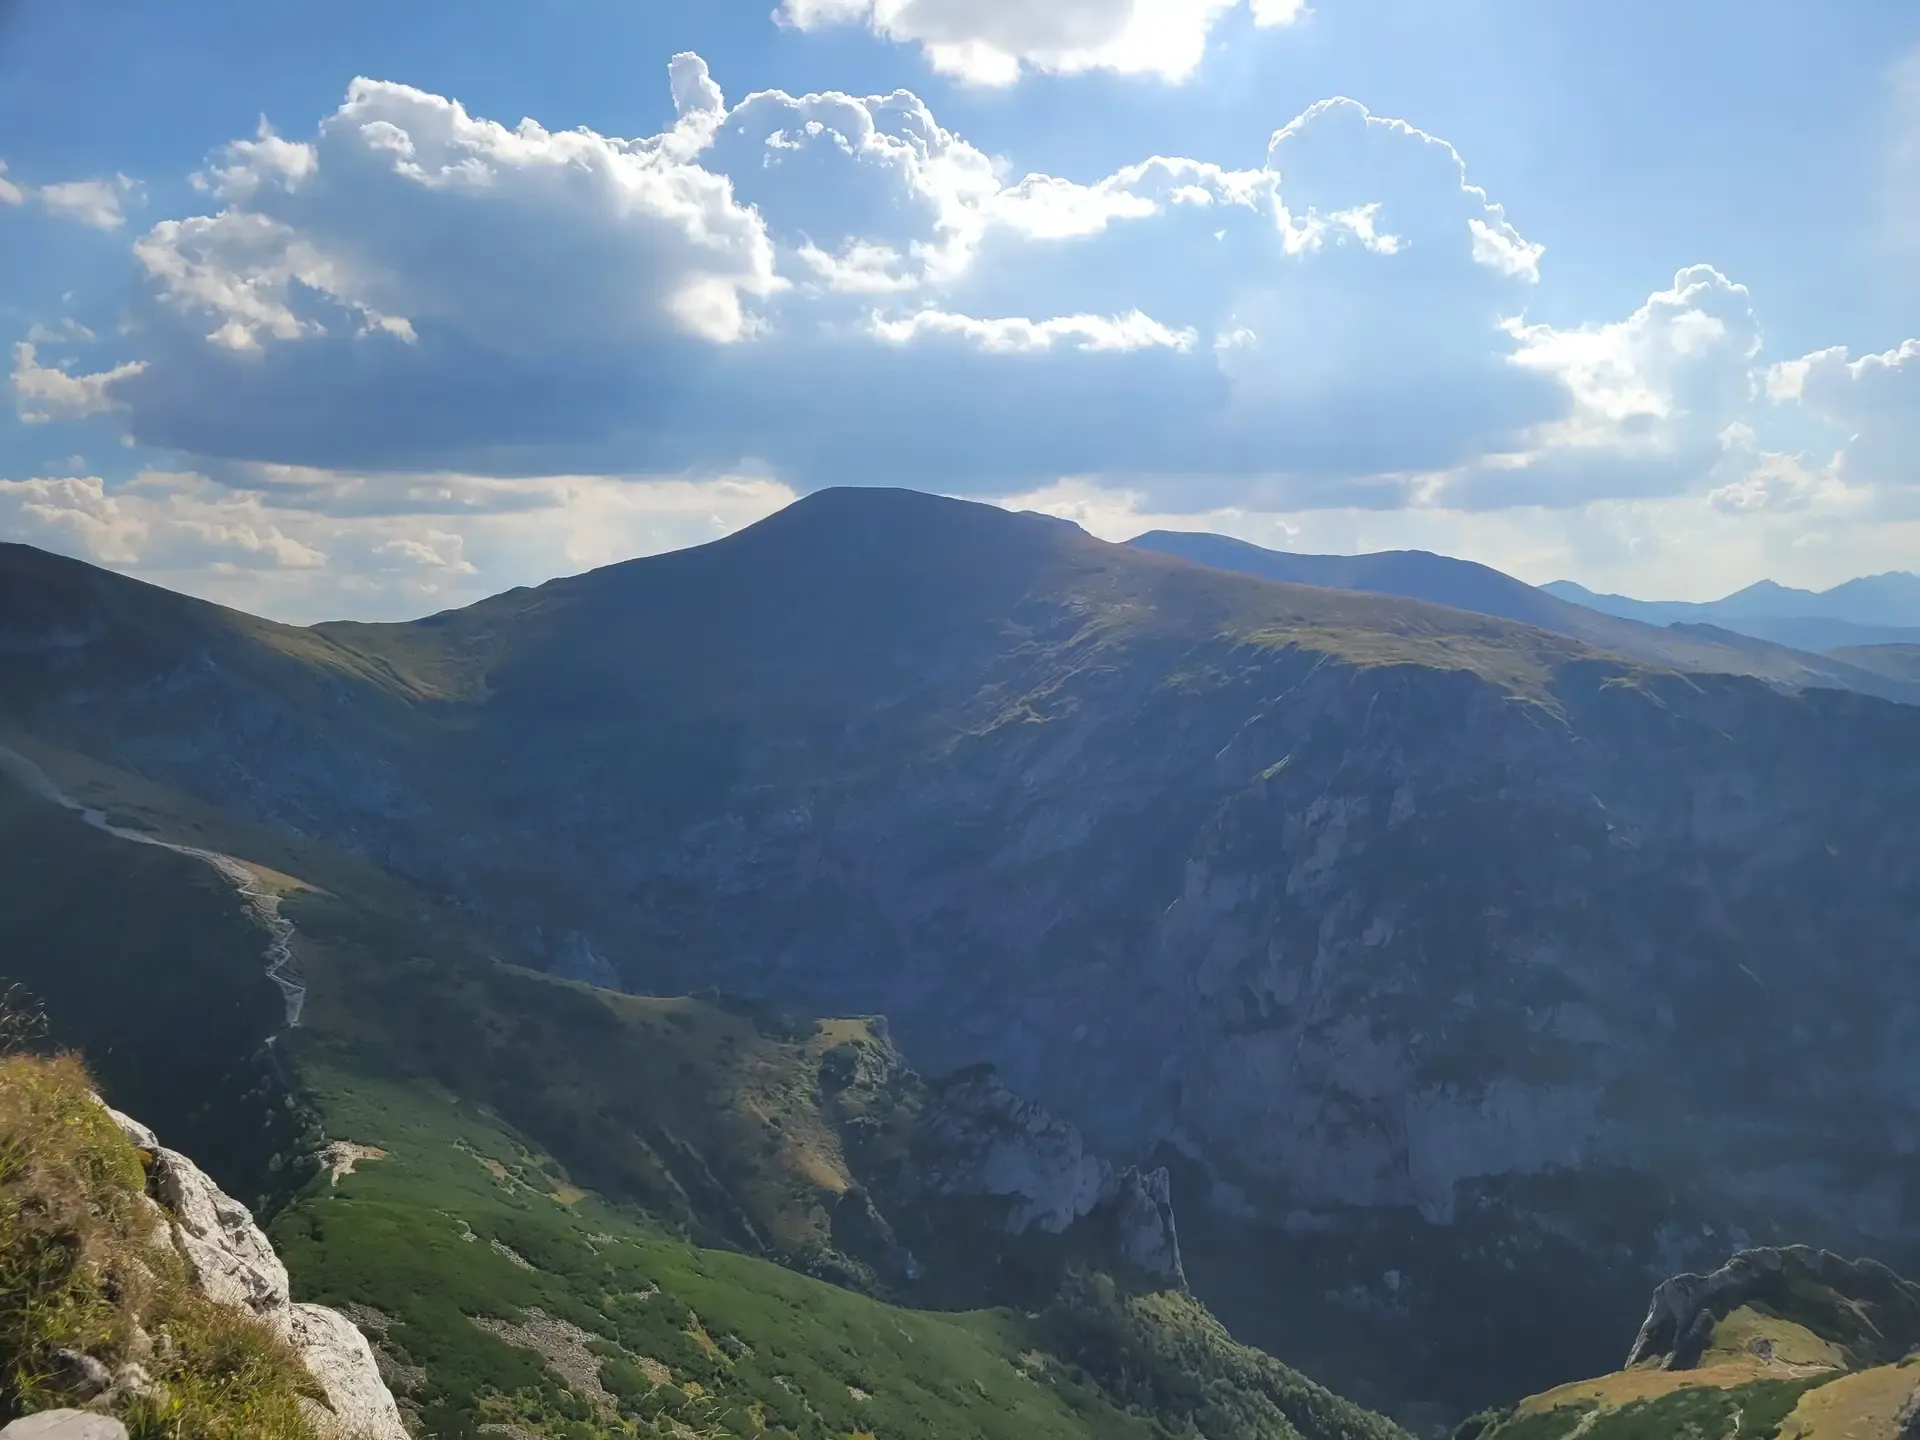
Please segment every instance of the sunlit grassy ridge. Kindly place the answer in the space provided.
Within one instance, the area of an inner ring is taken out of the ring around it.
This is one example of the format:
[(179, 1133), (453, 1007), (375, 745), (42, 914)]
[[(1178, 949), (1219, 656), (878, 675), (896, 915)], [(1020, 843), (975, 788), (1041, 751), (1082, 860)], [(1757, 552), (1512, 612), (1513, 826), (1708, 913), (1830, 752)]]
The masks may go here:
[(1693, 1365), (1667, 1369), (1660, 1355), (1618, 1372), (1559, 1386), (1501, 1412), (1478, 1416), (1460, 1429), (1460, 1440), (1706, 1440), (1896, 1440), (1920, 1393), (1920, 1358), (1905, 1353), (1914, 1340), (1911, 1288), (1886, 1272), (1863, 1272), (1861, 1289), (1828, 1284), (1789, 1262), (1764, 1295), (1718, 1313), (1703, 1351)]

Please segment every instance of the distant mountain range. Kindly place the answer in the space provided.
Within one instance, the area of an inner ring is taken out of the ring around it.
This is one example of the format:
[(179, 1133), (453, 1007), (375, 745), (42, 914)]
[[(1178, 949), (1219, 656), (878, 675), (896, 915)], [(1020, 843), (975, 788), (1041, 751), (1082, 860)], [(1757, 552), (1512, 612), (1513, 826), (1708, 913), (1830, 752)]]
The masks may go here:
[(1644, 601), (1613, 594), (1598, 594), (1567, 580), (1540, 587), (1547, 593), (1600, 612), (1655, 625), (1706, 624), (1801, 649), (1827, 652), (1846, 647), (1920, 643), (1920, 576), (1903, 571), (1856, 579), (1824, 592), (1796, 589), (1765, 580), (1712, 602)]
[[(1747, 617), (1746, 612), (1764, 612), (1770, 596), (1808, 595), (1764, 582), (1715, 606), (1674, 604), (1670, 615), (1658, 604), (1596, 595), (1564, 582), (1537, 588), (1485, 565), (1422, 551), (1391, 551), (1357, 556), (1311, 555), (1272, 550), (1229, 537), (1203, 532), (1152, 531), (1131, 541), (1132, 546), (1217, 568), (1289, 583), (1397, 596), (1517, 621), (1642, 661), (1682, 670), (1748, 675), (1786, 686), (1848, 689), (1911, 702), (1920, 701), (1920, 681), (1909, 664), (1878, 654), (1878, 647), (1920, 641), (1920, 628), (1870, 627), (1837, 617)], [(1902, 614), (1899, 582), (1914, 587), (1920, 608), (1920, 578), (1891, 575), (1853, 582), (1820, 598), (1865, 615), (1872, 595), (1881, 595), (1882, 614)], [(1838, 646), (1851, 647), (1844, 656), (1820, 653)]]

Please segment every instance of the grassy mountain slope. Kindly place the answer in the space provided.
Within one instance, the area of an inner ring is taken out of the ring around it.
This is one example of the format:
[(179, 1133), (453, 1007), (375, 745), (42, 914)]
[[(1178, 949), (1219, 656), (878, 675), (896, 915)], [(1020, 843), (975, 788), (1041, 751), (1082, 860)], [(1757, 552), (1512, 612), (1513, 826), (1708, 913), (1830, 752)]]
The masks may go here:
[(1862, 668), (1871, 669), (1898, 679), (1920, 682), (1920, 644), (1896, 644), (1853, 647), (1837, 653), (1837, 657)]
[[(474, 948), (458, 918), (354, 861), (232, 824), (219, 837), (258, 871), (281, 875), (308, 1000), (299, 1029), (279, 1031), (280, 998), (262, 971), (260, 922), (202, 861), (111, 836), (0, 776), (0, 929), (7, 979), (44, 1003), (52, 1038), (100, 1055), (103, 1087), (113, 1101), (207, 1141), (212, 1167), (274, 1191), (274, 1235), (302, 1297), (341, 1304), (379, 1341), (390, 1382), (429, 1433), (451, 1440), (496, 1431), (561, 1440), (617, 1435), (1046, 1437), (1397, 1440), (1399, 1431), (1230, 1338), (1197, 1303), (1077, 1277), (1028, 1312), (1000, 1309), (938, 1314), (897, 1307), (801, 1273), (808, 1264), (855, 1284), (864, 1277), (835, 1255), (831, 1205), (857, 1185), (841, 1135), (887, 1129), (892, 1064), (822, 1092), (827, 1052), (886, 1050), (871, 1021), (800, 1023), (696, 1002), (607, 994), (502, 965)], [(156, 837), (210, 842), (194, 803), (51, 750), (47, 766)]]
[(1877, 1266), (1847, 1262), (1821, 1252), (1794, 1248), (1743, 1254), (1710, 1277), (1684, 1276), (1662, 1286), (1626, 1369), (1559, 1386), (1502, 1411), (1475, 1417), (1457, 1433), (1480, 1440), (1559, 1440), (1596, 1435), (1611, 1440), (1901, 1440), (1920, 1401), (1920, 1289)]
[(418, 697), (391, 673), (330, 641), (322, 631), (283, 625), (175, 593), (28, 546), (0, 542), (0, 653), (6, 653), (14, 705), (29, 703), (46, 691), (60, 693), (77, 681), (150, 688), (184, 661), (204, 666), (231, 666), (251, 685), (282, 700), (305, 704), (324, 701), (331, 684), (402, 700)]
[(473, 1436), (486, 1423), (576, 1440), (666, 1418), (725, 1435), (994, 1437), (1325, 1437), (1329, 1440), (1395, 1440), (1396, 1430), (1233, 1341), (1185, 1296), (1133, 1297), (1091, 1280), (1030, 1315), (1004, 1310), (940, 1314), (898, 1309), (739, 1253), (691, 1247), (578, 1190), (486, 1109), (332, 1071), (323, 1061), (310, 1068), (331, 1125), (381, 1153), (335, 1183), (321, 1182), (275, 1222), (272, 1235), (312, 1297), (344, 1307), (378, 1336), (410, 1405), (439, 1437)]
[(1177, 564), (1033, 518), (906, 491), (822, 491), (727, 539), (505, 594), (458, 611), (403, 625), (327, 624), (315, 629), (340, 649), (390, 671), (410, 690), (467, 702), (562, 703), (544, 687), (557, 682), (634, 702), (670, 693), (694, 707), (739, 707), (744, 696), (782, 707), (828, 706), (914, 680), (938, 685), (944, 667), (1009, 642), (1145, 645), (1200, 633), (1263, 646), (1299, 645), (1360, 664), (1409, 664), (1468, 669), (1515, 688), (1537, 687), (1548, 668), (1581, 651), (1512, 624), (1374, 596), (1268, 585)]
[(294, 1144), (299, 1126), (284, 1105), (285, 1089), (263, 1047), (283, 1017), (282, 999), (262, 974), (263, 935), (233, 898), (232, 887), (203, 865), (164, 850), (116, 842), (27, 792), (15, 779), (0, 771), (0, 982), (15, 985), (44, 1012), (53, 1043), (83, 1051), (112, 1093), (139, 1097), (154, 1126), (220, 1173), (236, 1194), (258, 1201), (273, 1185), (267, 1157)]
[[(1920, 689), (1910, 689), (1897, 678), (1818, 652), (1848, 642), (1842, 632), (1797, 634), (1786, 621), (1762, 632), (1705, 612), (1667, 615), (1650, 608), (1645, 613), (1594, 603), (1609, 598), (1572, 593), (1579, 587), (1533, 587), (1487, 566), (1416, 550), (1349, 556), (1304, 555), (1275, 551), (1220, 535), (1156, 530), (1136, 538), (1130, 545), (1207, 565), (1286, 582), (1394, 595), (1510, 619), (1648, 663), (1684, 670), (1749, 675), (1779, 684), (1828, 686), (1920, 702)], [(1664, 628), (1684, 619), (1743, 633), (1748, 643), (1729, 643), (1730, 636), (1697, 627), (1680, 630)]]

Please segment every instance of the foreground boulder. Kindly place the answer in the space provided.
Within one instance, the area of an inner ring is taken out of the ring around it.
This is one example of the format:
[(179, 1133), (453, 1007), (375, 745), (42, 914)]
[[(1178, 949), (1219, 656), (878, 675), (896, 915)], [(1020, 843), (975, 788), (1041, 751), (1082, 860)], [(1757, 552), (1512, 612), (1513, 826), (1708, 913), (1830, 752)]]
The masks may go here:
[(41, 1412), (17, 1420), (0, 1429), (0, 1440), (129, 1440), (126, 1425), (116, 1419), (90, 1412), (62, 1409)]

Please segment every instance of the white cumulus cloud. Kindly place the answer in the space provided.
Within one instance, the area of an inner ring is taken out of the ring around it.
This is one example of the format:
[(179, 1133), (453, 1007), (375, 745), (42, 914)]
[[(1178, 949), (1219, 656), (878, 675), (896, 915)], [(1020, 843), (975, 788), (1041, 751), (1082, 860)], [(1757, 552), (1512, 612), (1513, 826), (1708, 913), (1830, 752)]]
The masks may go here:
[(668, 69), (676, 118), (658, 134), (629, 138), (475, 117), (454, 101), (390, 82), (358, 81), (310, 134), (256, 133), (221, 150), (204, 178), (205, 213), (161, 220), (135, 242), (145, 280), (114, 366), (77, 374), (30, 351), (15, 367), (21, 413), (54, 420), (126, 406), (115, 422), (236, 494), (256, 495), (282, 532), (379, 595), (447, 596), (528, 574), (492, 525), (534, 523), (552, 563), (586, 557), (584, 530), (558, 518), (550, 497), (574, 485), (580, 511), (602, 506), (608, 535), (643, 544), (615, 496), (701, 494), (701, 475), (755, 475), (783, 494), (831, 483), (897, 483), (982, 496), (1036, 493), (1066, 477), (1152, 514), (1610, 514), (1628, 535), (1646, 514), (1773, 524), (1794, 513), (1839, 527), (1870, 511), (1907, 443), (1913, 358), (1813, 356), (1768, 370), (1753, 296), (1709, 265), (1651, 277), (1645, 303), (1577, 324), (1535, 313), (1551, 259), (1442, 138), (1339, 97), (1318, 103), (1272, 134), (1258, 164), (1153, 155), (1103, 174), (1025, 173), (943, 125), (920, 96), (764, 91), (730, 102), (698, 56), (680, 55)]
[[(777, 17), (805, 31), (852, 23), (892, 42), (919, 46), (933, 69), (975, 84), (999, 86), (1015, 83), (1026, 70), (1069, 75), (1098, 70), (1182, 82), (1197, 70), (1214, 27), (1240, 0), (782, 0)], [(1304, 0), (1251, 0), (1250, 13), (1256, 27), (1292, 25), (1307, 13)]]
[(129, 361), (102, 372), (76, 374), (67, 369), (39, 364), (37, 344), (32, 340), (15, 343), (11, 379), (19, 418), (29, 423), (79, 419), (116, 409), (119, 403), (111, 393), (115, 384), (140, 374), (147, 368), (144, 361)]
[(720, 477), (703, 481), (638, 481), (618, 476), (548, 476), (511, 481), (453, 474), (393, 477), (233, 466), (221, 481), (202, 473), (148, 471), (117, 485), (93, 475), (0, 479), (0, 539), (35, 544), (251, 611), (298, 623), (334, 618), (392, 618), (468, 603), (503, 588), (717, 538), (792, 502), (794, 492), (762, 479)]
[(40, 188), (37, 196), (50, 214), (75, 220), (94, 229), (113, 230), (122, 227), (126, 221), (125, 207), (128, 201), (139, 194), (139, 186), (124, 174), (102, 179), (89, 179), (51, 184)]
[(989, 353), (1026, 353), (1051, 349), (1057, 341), (1083, 350), (1120, 352), (1156, 347), (1186, 352), (1198, 339), (1193, 330), (1174, 331), (1138, 311), (1116, 316), (1076, 315), (1037, 321), (1022, 317), (983, 319), (925, 309), (898, 321), (875, 317), (872, 328), (880, 338), (900, 345), (928, 335), (959, 336)]
[(38, 187), (7, 179), (9, 168), (7, 162), (0, 158), (0, 205), (20, 207), (31, 201), (39, 203), (49, 214), (101, 230), (115, 230), (125, 225), (127, 205), (142, 196), (141, 184), (125, 175), (58, 182)]
[(151, 473), (114, 492), (98, 477), (32, 478), (18, 481), (0, 480), (0, 532), (22, 539), (67, 541), (57, 547), (106, 564), (133, 568), (152, 558), (168, 568), (222, 567), (316, 569), (325, 564), (325, 555), (284, 533), (252, 495), (216, 493), (201, 476)]
[(1772, 366), (1766, 374), (1767, 393), (1779, 404), (1798, 409), (1828, 427), (1828, 434), (1842, 445), (1847, 476), (1860, 483), (1920, 492), (1920, 340), (1909, 340), (1891, 350), (1852, 358), (1845, 347), (1834, 347)]
[(1571, 407), (1564, 385), (1508, 363), (1520, 342), (1501, 322), (1522, 308), (1541, 256), (1445, 141), (1344, 99), (1317, 104), (1271, 137), (1264, 165), (1242, 170), (1188, 157), (1151, 157), (1095, 178), (1017, 173), (942, 125), (919, 96), (756, 93), (731, 106), (697, 55), (669, 66), (677, 119), (661, 134), (631, 139), (475, 118), (455, 102), (394, 83), (359, 80), (309, 139), (262, 130), (225, 148), (202, 183), (218, 209), (156, 224), (134, 247), (148, 279), (141, 373), (116, 384), (139, 440), (208, 457), (388, 473), (411, 468), (674, 473), (760, 465), (795, 485), (899, 477), (977, 493), (1055, 473), (1150, 475), (1158, 485), (1328, 495), (1350, 481), (1390, 504), (1421, 475), (1457, 466)]
[(214, 215), (164, 222), (139, 241), (135, 252), (167, 303), (211, 320), (210, 336), (233, 350), (345, 330), (377, 332), (404, 344), (426, 323), (442, 326), (487, 347), (510, 351), (542, 351), (671, 331), (725, 343), (752, 332), (751, 302), (781, 288), (760, 217), (735, 202), (728, 179), (680, 159), (675, 133), (631, 143), (582, 130), (550, 132), (529, 119), (512, 128), (471, 116), (456, 102), (399, 84), (360, 79), (310, 142), (288, 142), (269, 131), (231, 144), (205, 183), (225, 207)]

